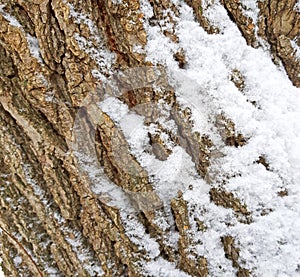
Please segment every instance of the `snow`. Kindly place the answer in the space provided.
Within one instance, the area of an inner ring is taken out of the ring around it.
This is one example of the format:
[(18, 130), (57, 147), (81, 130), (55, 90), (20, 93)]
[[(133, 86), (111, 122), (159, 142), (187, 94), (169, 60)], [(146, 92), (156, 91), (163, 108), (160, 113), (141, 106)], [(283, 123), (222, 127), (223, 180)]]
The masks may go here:
[(66, 237), (66, 241), (72, 246), (72, 249), (76, 254), (79, 260), (83, 266), (91, 276), (100, 276), (104, 274), (104, 272), (100, 264), (100, 262), (95, 261), (94, 257), (90, 254), (89, 250), (86, 246), (86, 242), (84, 241), (80, 232), (73, 232), (75, 231), (68, 229), (70, 228), (64, 228), (64, 231), (68, 231), (67, 232), (72, 234), (73, 238), (71, 239), (70, 237)]
[(22, 262), (22, 258), (19, 256), (15, 256), (13, 260), (15, 266), (17, 269)]
[(291, 44), (294, 50), (296, 59), (299, 60), (300, 60), (300, 46), (293, 40), (291, 40)]
[[(202, 189), (208, 188), (200, 177), (196, 177), (197, 175), (194, 164), (189, 156), (182, 147), (171, 145), (172, 153), (167, 160), (163, 161), (159, 160), (152, 154), (145, 152), (145, 148), (149, 141), (148, 132), (153, 132), (153, 125), (147, 126), (144, 125), (144, 117), (141, 116), (129, 111), (127, 105), (115, 98), (109, 97), (107, 99), (100, 103), (100, 108), (109, 115), (123, 132), (130, 147), (131, 152), (137, 159), (143, 168), (148, 172), (149, 176), (155, 176), (152, 180), (154, 186), (161, 200), (163, 200), (166, 205), (176, 196), (178, 191), (183, 191), (187, 190), (189, 185), (197, 186), (201, 185)], [(166, 122), (161, 117), (160, 121), (162, 125), (166, 125)], [(181, 181), (185, 179), (185, 183)], [(146, 106), (141, 107), (146, 109)], [(151, 108), (150, 104), (148, 108)]]
[(147, 263), (145, 268), (146, 272), (145, 271), (145, 276), (149, 276), (166, 277), (186, 277), (191, 276), (177, 269), (175, 264), (167, 262), (167, 261), (161, 258), (160, 258), (156, 260), (157, 261)]
[[(166, 214), (157, 213), (156, 224), (163, 230), (168, 230), (173, 223), (169, 203), (180, 189), (192, 215), (204, 222), (207, 227), (206, 232), (200, 232), (192, 219), (189, 235), (195, 243), (193, 250), (207, 258), (210, 276), (235, 276), (236, 270), (225, 256), (220, 237), (226, 235), (233, 236), (240, 249), (240, 262), (256, 276), (299, 276), (300, 244), (300, 201), (300, 89), (293, 87), (282, 66), (275, 66), (266, 48), (254, 49), (247, 45), (239, 30), (231, 21), (222, 5), (217, 1), (202, 1), (207, 8), (203, 11), (211, 23), (220, 29), (220, 34), (209, 35), (195, 22), (192, 10), (183, 1), (175, 0), (171, 1), (180, 9), (180, 17), (173, 16), (176, 23), (159, 24), (164, 27), (150, 25), (149, 20), (153, 15), (152, 7), (147, 0), (141, 0), (141, 11), (144, 15), (144, 27), (148, 35), (145, 50), (136, 45), (134, 51), (146, 53), (148, 62), (165, 65), (171, 83), (175, 89), (177, 99), (181, 106), (190, 108), (194, 124), (193, 131), (209, 135), (215, 146), (215, 151), (221, 154), (212, 158), (209, 173), (213, 187), (217, 187), (224, 178), (228, 177), (223, 187), (244, 202), (252, 215), (253, 223), (249, 224), (240, 223), (232, 210), (217, 206), (210, 201), (209, 192), (210, 187), (197, 173), (191, 158), (182, 147), (168, 141), (166, 133), (161, 134), (172, 154), (164, 161), (160, 161), (149, 150), (149, 134), (160, 133), (155, 122), (144, 126), (144, 117), (136, 114), (115, 96), (107, 95), (93, 106), (90, 98), (83, 104), (91, 114), (93, 121), (92, 140), (87, 139), (85, 129), (81, 129), (85, 124), (85, 118), (77, 117), (74, 132), (76, 139), (73, 143), (74, 152), (83, 173), (91, 183), (92, 190), (99, 196), (99, 200), (119, 208), (126, 234), (151, 261), (142, 263), (145, 274), (157, 276), (190, 276), (176, 269), (176, 265), (161, 258), (158, 243), (146, 233), (144, 226), (139, 222), (134, 209), (125, 193), (105, 176), (103, 168), (99, 167), (93, 143), (97, 119), (105, 112), (123, 132), (131, 152), (149, 175), (156, 192), (163, 201)], [(102, 81), (107, 81), (102, 71), (110, 71), (115, 58), (106, 48), (92, 19), (86, 14), (76, 11), (73, 6), (65, 1), (69, 7), (71, 16), (76, 24), (86, 24), (91, 34), (88, 39), (75, 32), (74, 37), (78, 44), (98, 65), (91, 73)], [(103, 273), (100, 265), (91, 265), (93, 259), (87, 253), (81, 233), (64, 228), (64, 220), (58, 212), (53, 215), (62, 231), (74, 234), (67, 241), (91, 275)], [(248, 140), (244, 147), (235, 148), (224, 145), (214, 123), (216, 116), (222, 113), (233, 121), (237, 131), (242, 133)], [(256, 1), (241, 0), (246, 14), (257, 23), (258, 13)], [(235, 69), (239, 70), (246, 80), (243, 92), (239, 91), (230, 80), (230, 74)], [(31, 185), (37, 197), (44, 198), (45, 193), (31, 176), (29, 165), (24, 165), (27, 183)], [(181, 48), (185, 51), (188, 66), (181, 70), (172, 56)], [(31, 54), (39, 60), (40, 54), (37, 39), (26, 34)], [(166, 110), (166, 117), (162, 116), (158, 123), (170, 131), (176, 131), (174, 122), (167, 119), (168, 107), (161, 106), (161, 110)], [(179, 45), (162, 34), (164, 29), (172, 29), (174, 25), (179, 41)], [(13, 27), (23, 28), (17, 20), (3, 11), (4, 5), (0, 5), (0, 12)], [(167, 243), (176, 247), (179, 234), (171, 229), (168, 233)], [(264, 156), (270, 165), (268, 171), (263, 165), (255, 163), (260, 156)], [(278, 193), (284, 189), (288, 190), (288, 196), (279, 198)], [(300, 56), (299, 46), (292, 40), (296, 56)], [(54, 96), (51, 91), (45, 96), (47, 101), (52, 101)], [(120, 4), (121, 0), (114, 0), (114, 4)], [(300, 2), (295, 6), (300, 10)], [(265, 211), (270, 212), (262, 216)]]
[(257, 1), (249, 0), (240, 0), (240, 4), (241, 2), (243, 9), (244, 7), (244, 14), (253, 20), (253, 23), (256, 24), (258, 19), (259, 12), (258, 3)]
[[(188, 201), (188, 208), (192, 215), (204, 222), (207, 227), (206, 232), (199, 232), (195, 223), (191, 220), (190, 236), (195, 243), (193, 250), (207, 258), (210, 276), (235, 276), (236, 270), (225, 256), (220, 236), (232, 235), (241, 251), (239, 261), (256, 276), (299, 276), (300, 244), (299, 230), (300, 226), (300, 89), (293, 87), (282, 66), (275, 66), (266, 47), (255, 49), (248, 46), (238, 29), (231, 21), (219, 1), (203, 0), (205, 14), (211, 23), (220, 29), (220, 34), (209, 35), (195, 22), (192, 10), (183, 1), (171, 0), (180, 10), (180, 17), (174, 16), (175, 25), (168, 22), (155, 26), (149, 24), (149, 20), (153, 15), (152, 7), (147, 0), (141, 0), (141, 11), (144, 15), (144, 27), (148, 35), (145, 50), (138, 46), (134, 47), (134, 52), (146, 52), (148, 61), (165, 66), (181, 107), (190, 107), (194, 124), (193, 130), (210, 136), (215, 146), (215, 151), (222, 154), (212, 158), (209, 173), (213, 187), (217, 187), (224, 176), (228, 177), (223, 187), (245, 203), (253, 218), (253, 224), (240, 223), (232, 210), (217, 206), (210, 201), (209, 192), (210, 187), (197, 173), (191, 158), (182, 147), (168, 141), (166, 133), (161, 135), (172, 152), (166, 161), (160, 161), (148, 150), (149, 140), (148, 133), (154, 134), (159, 132), (155, 122), (148, 126), (144, 125), (144, 117), (136, 114), (114, 96), (108, 95), (94, 106), (88, 106), (91, 99), (87, 99), (85, 103), (96, 122), (103, 110), (123, 132), (132, 153), (149, 175), (156, 192), (162, 200), (166, 213), (156, 218), (156, 224), (163, 230), (168, 230), (173, 223), (169, 203), (179, 190), (183, 192), (184, 199)], [(73, 145), (81, 169), (90, 181), (93, 192), (99, 195), (99, 200), (119, 208), (126, 234), (151, 261), (142, 264), (145, 275), (160, 276), (190, 276), (176, 268), (176, 265), (161, 258), (158, 243), (146, 233), (125, 193), (107, 178), (98, 163), (92, 141), (86, 139), (86, 133), (81, 131), (85, 118), (78, 117), (74, 129), (77, 140)], [(88, 39), (75, 32), (74, 37), (78, 44), (98, 65), (91, 73), (102, 81), (107, 81), (103, 73), (111, 70), (116, 56), (106, 49), (98, 30), (90, 16), (75, 10), (73, 6), (65, 1), (69, 7), (71, 16), (76, 24), (86, 24), (91, 34)], [(104, 274), (99, 264), (92, 265), (93, 257), (89, 256), (82, 234), (63, 226), (65, 222), (59, 213), (54, 213), (54, 218), (61, 227), (61, 231), (72, 233), (72, 238), (66, 239), (91, 275)], [(244, 147), (235, 148), (224, 145), (214, 123), (216, 116), (223, 113), (234, 122), (237, 132), (241, 132), (248, 140)], [(24, 165), (25, 178), (37, 197), (42, 198), (46, 207), (45, 193), (32, 177), (30, 165)], [(259, 16), (257, 1), (241, 0), (246, 15), (256, 24)], [(35, 37), (25, 33), (31, 55), (42, 63), (38, 41)], [(239, 70), (246, 80), (243, 92), (239, 91), (230, 80), (230, 74), (235, 69)], [(181, 48), (185, 51), (188, 66), (181, 70), (172, 56)], [(0, 5), (0, 12), (11, 25), (24, 31), (17, 19), (3, 11), (5, 5)], [(179, 45), (162, 34), (163, 30), (174, 28), (179, 39)], [(170, 131), (175, 131), (175, 123), (163, 116), (157, 122)], [(177, 247), (179, 233), (170, 231), (166, 239), (168, 244)], [(255, 163), (260, 156), (264, 156), (270, 165), (268, 171), (263, 165)], [(296, 57), (300, 58), (300, 49), (295, 40), (291, 41)], [(54, 96), (50, 90), (45, 96), (47, 101), (52, 101)], [(288, 197), (279, 197), (278, 192), (287, 189)], [(14, 259), (16, 266), (20, 263), (20, 257)], [(294, 7), (300, 12), (300, 1)], [(122, 0), (113, 0), (114, 4), (121, 4)], [(168, 106), (162, 108), (168, 112)]]
[(160, 252), (159, 248), (159, 244), (152, 238), (151, 238), (149, 234), (145, 234), (145, 228), (138, 220), (135, 216), (131, 214), (130, 216), (130, 220), (128, 220), (128, 213), (124, 212), (124, 210), (121, 211), (121, 216), (123, 220), (125, 229), (126, 231), (126, 235), (129, 236), (132, 242), (139, 246), (139, 251), (146, 250), (146, 251), (148, 258), (154, 259), (159, 256)]
[[(95, 148), (95, 133), (98, 122), (100, 122), (102, 113), (102, 109), (107, 112), (113, 108), (111, 107), (119, 107), (121, 104), (113, 99), (108, 99), (100, 103), (99, 101), (95, 103), (95, 99), (97, 99), (97, 93), (88, 95), (82, 104), (82, 107), (87, 110), (88, 117), (78, 111), (75, 121), (73, 131), (73, 140), (70, 145), (74, 155), (76, 157), (79, 168), (81, 172), (82, 176), (86, 176), (91, 185), (93, 192), (98, 195), (100, 200), (111, 205), (119, 208), (125, 211), (129, 214), (134, 211), (128, 198), (122, 189), (114, 184), (104, 173), (103, 169), (99, 164)], [(85, 123), (88, 119), (92, 125), (92, 129), (88, 131), (92, 134), (89, 138), (86, 135)], [(122, 110), (118, 108), (115, 119), (120, 118), (119, 114), (126, 113), (127, 109)]]
[(111, 0), (112, 3), (116, 5), (119, 5), (123, 3), (123, 1), (121, 0)]
[(31, 165), (23, 163), (25, 164), (22, 165), (25, 176), (25, 177), (27, 184), (31, 185), (32, 189), (33, 189), (34, 193), (37, 197), (41, 199), (42, 203), (46, 206), (47, 206), (47, 201), (45, 197), (45, 192), (39, 185), (32, 177), (33, 176), (32, 172), (32, 168)]
[(41, 57), (41, 54), (38, 41), (37, 38), (34, 37), (29, 34), (27, 34), (26, 37), (28, 42), (29, 48), (31, 55), (37, 59), (40, 63), (43, 63), (43, 61)]
[(5, 277), (4, 274), (2, 270), (2, 269), (1, 265), (2, 261), (0, 256), (0, 277)]
[[(24, 163), (23, 168), (27, 184), (31, 185), (33, 189), (36, 196), (41, 199), (42, 202), (47, 210), (48, 215), (49, 214), (53, 213), (53, 218), (55, 219), (63, 233), (73, 234), (72, 235), (73, 238), (66, 238), (66, 240), (72, 247), (72, 249), (76, 254), (78, 258), (82, 263), (84, 268), (93, 276), (96, 274), (104, 274), (100, 264), (94, 261), (94, 258), (90, 255), (85, 243), (80, 232), (72, 230), (70, 228), (63, 226), (66, 222), (64, 218), (58, 212), (54, 212), (50, 211), (50, 202), (46, 199), (44, 190), (40, 186), (31, 176), (32, 174), (30, 165)], [(46, 270), (49, 273), (53, 272), (57, 273), (56, 269), (47, 267)], [(18, 265), (15, 263), (16, 267)]]
[(47, 91), (45, 94), (45, 101), (48, 102), (53, 102), (55, 98), (55, 94), (54, 91)]
[(298, 0), (295, 5), (295, 10), (299, 12), (300, 12), (300, 0)]
[(8, 21), (11, 26), (19, 28), (24, 33), (27, 40), (28, 45), (31, 55), (37, 59), (42, 65), (43, 61), (41, 57), (41, 54), (38, 41), (37, 38), (36, 38), (25, 32), (24, 28), (22, 26), (16, 18), (9, 14), (4, 11), (3, 8), (5, 8), (6, 5), (0, 5), (0, 12), (4, 18)]
[(107, 113), (114, 122), (120, 122), (124, 116), (128, 114), (129, 113), (129, 109), (127, 105), (123, 104), (124, 103), (117, 99), (112, 97), (109, 97), (105, 99), (105, 100), (100, 103), (99, 104), (100, 109), (101, 108), (103, 112)]
[(12, 16), (4, 11), (3, 8), (5, 8), (6, 4), (2, 4), (1, 6), (0, 4), (0, 12), (5, 19), (10, 23), (10, 25), (21, 29), (22, 27), (22, 26), (15, 17)]
[(80, 24), (85, 24), (89, 28), (90, 34), (89, 39), (86, 38), (77, 33), (74, 34), (74, 37), (77, 42), (79, 47), (89, 55), (97, 64), (98, 68), (93, 70), (92, 73), (94, 77), (104, 82), (106, 78), (103, 74), (103, 71), (107, 71), (110, 72), (110, 68), (112, 64), (115, 59), (115, 55), (111, 52), (107, 50), (97, 27), (87, 14), (80, 12), (76, 11), (73, 5), (64, 0), (63, 2), (66, 3), (69, 8), (70, 12), (70, 17), (73, 18), (75, 23)]
[[(178, 98), (191, 107), (195, 124), (194, 129), (207, 134), (212, 138), (219, 151), (225, 154), (225, 157), (213, 160), (210, 173), (217, 172), (215, 183), (217, 185), (218, 176), (239, 176), (230, 179), (224, 187), (240, 198), (252, 213), (255, 222), (249, 225), (238, 223), (230, 212), (209, 202), (209, 198), (203, 190), (185, 191), (184, 198), (200, 209), (205, 205), (207, 211), (204, 222), (211, 223), (202, 240), (204, 244), (198, 247), (199, 254), (205, 254), (208, 259), (211, 276), (234, 276), (235, 270), (224, 256), (224, 252), (219, 241), (222, 234), (230, 234), (237, 238), (242, 250), (240, 258), (251, 271), (261, 276), (296, 276), (297, 262), (300, 258), (300, 239), (298, 235), (300, 224), (299, 190), (300, 176), (300, 90), (292, 86), (283, 69), (274, 65), (268, 52), (262, 49), (254, 49), (248, 46), (235, 25), (230, 21), (224, 8), (216, 2), (211, 8), (214, 12), (208, 12), (209, 20), (222, 29), (222, 34), (209, 35), (194, 21), (192, 10), (180, 1), (174, 0), (181, 13), (176, 30), (180, 40), (179, 46), (184, 49), (188, 62), (188, 67), (184, 70), (179, 69), (172, 57), (177, 46), (162, 35), (161, 30), (156, 26), (150, 26), (146, 20), (145, 25), (148, 34), (148, 44), (145, 49), (149, 61), (166, 65), (175, 87)], [(222, 111), (236, 123), (236, 129), (249, 138), (247, 145), (241, 148), (231, 148), (223, 145), (215, 132), (212, 119)], [(242, 94), (230, 81), (229, 74), (237, 67), (245, 78), (246, 87)], [(250, 16), (256, 23), (258, 14), (255, 1), (242, 1)], [(262, 165), (254, 164), (260, 155), (265, 156), (270, 165), (271, 170), (267, 171)], [(151, 8), (146, 1), (142, 1), (143, 12), (148, 18), (152, 16)], [(277, 194), (283, 187), (289, 191), (289, 196), (280, 199)], [(269, 215), (261, 216), (262, 209), (273, 209)], [(234, 223), (232, 228), (224, 224), (226, 220)], [(257, 101), (257, 107), (253, 106), (248, 99)], [(299, 46), (293, 45), (297, 54)]]

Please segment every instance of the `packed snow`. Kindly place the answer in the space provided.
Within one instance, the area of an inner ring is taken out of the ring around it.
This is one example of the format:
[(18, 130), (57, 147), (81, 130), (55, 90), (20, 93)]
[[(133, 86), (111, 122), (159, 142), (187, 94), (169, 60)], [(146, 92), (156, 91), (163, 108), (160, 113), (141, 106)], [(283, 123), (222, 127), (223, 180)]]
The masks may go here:
[[(218, 144), (219, 141), (213, 127), (208, 131), (208, 123), (203, 122), (203, 119), (212, 118), (222, 111), (235, 122), (237, 130), (249, 138), (246, 146), (237, 148), (228, 147), (221, 144), (216, 145), (225, 156), (212, 162), (211, 172), (217, 172), (215, 186), (219, 176), (237, 176), (230, 179), (225, 186), (227, 190), (232, 192), (244, 202), (253, 215), (255, 222), (249, 225), (237, 222), (230, 212), (209, 202), (208, 195), (201, 190), (198, 195), (195, 190), (184, 194), (185, 199), (202, 209), (205, 205), (207, 211), (203, 219), (210, 226), (202, 238), (203, 243), (198, 250), (208, 258), (211, 276), (233, 276), (235, 271), (224, 255), (220, 239), (220, 235), (229, 234), (238, 239), (241, 250), (240, 261), (253, 273), (260, 276), (299, 276), (300, 244), (299, 230), (300, 226), (299, 184), (300, 179), (300, 90), (293, 86), (282, 68), (274, 65), (268, 52), (249, 47), (240, 33), (236, 25), (231, 22), (225, 10), (216, 0), (208, 9), (209, 20), (222, 30), (220, 34), (209, 35), (195, 21), (191, 9), (180, 1), (172, 0), (180, 10), (176, 32), (187, 57), (188, 65), (183, 71), (175, 66), (173, 55), (176, 46), (161, 33), (157, 26), (153, 27), (145, 23), (148, 34), (147, 56), (150, 61), (166, 65), (170, 73), (170, 79), (175, 77), (174, 84), (178, 97), (189, 103), (194, 115), (205, 114), (194, 118), (195, 129), (207, 134)], [(230, 81), (230, 72), (234, 69), (238, 69), (244, 77), (246, 86), (242, 94)], [(256, 8), (253, 1), (242, 1), (252, 12), (251, 17), (256, 21)], [(262, 154), (270, 164), (270, 171), (255, 162)], [(148, 18), (152, 16), (152, 10), (147, 1), (143, 1), (142, 10)], [(277, 193), (283, 189), (288, 189), (288, 197), (278, 197)], [(227, 217), (233, 223), (233, 227), (228, 227), (223, 223)], [(262, 209), (272, 209), (268, 215), (261, 216)], [(163, 51), (157, 51), (158, 45), (163, 45)], [(251, 104), (255, 100), (256, 106)]]
[[(203, 1), (206, 6), (205, 14), (211, 23), (219, 28), (220, 34), (209, 35), (195, 21), (192, 9), (180, 0), (172, 0), (181, 13), (178, 18), (172, 13), (175, 24), (168, 22), (159, 26), (148, 23), (154, 13), (148, 0), (142, 0), (140, 9), (144, 16), (144, 27), (147, 32), (147, 44), (144, 50), (140, 48), (134, 50), (147, 53), (147, 60), (158, 65), (164, 65), (167, 69), (170, 81), (175, 89), (177, 98), (181, 105), (191, 108), (194, 124), (194, 131), (209, 135), (215, 145), (216, 151), (222, 154), (212, 159), (209, 173), (213, 182), (211, 186), (218, 186), (223, 177), (230, 177), (223, 187), (244, 202), (252, 215), (253, 223), (245, 224), (238, 221), (232, 210), (217, 206), (211, 202), (208, 194), (209, 186), (197, 174), (191, 159), (180, 146), (169, 145), (174, 151), (166, 161), (160, 161), (145, 150), (148, 141), (147, 134), (156, 131), (153, 125), (145, 126), (143, 122), (144, 118), (129, 110), (125, 104), (110, 95), (99, 104), (100, 109), (109, 115), (118, 127), (123, 131), (132, 152), (143, 167), (148, 171), (156, 191), (164, 201), (165, 209), (176, 191), (181, 190), (190, 207), (197, 207), (193, 214), (206, 224), (207, 230), (200, 234), (193, 225), (190, 234), (195, 242), (202, 241), (194, 246), (198, 254), (207, 257), (210, 276), (235, 276), (236, 271), (230, 260), (226, 259), (220, 237), (226, 235), (232, 235), (241, 251), (239, 262), (253, 274), (259, 276), (300, 276), (300, 238), (298, 234), (300, 227), (299, 183), (300, 179), (300, 90), (292, 85), (282, 66), (275, 66), (267, 47), (262, 43), (263, 47), (255, 49), (247, 45), (237, 27), (229, 18), (223, 6), (217, 1)], [(113, 188), (113, 184), (102, 178), (100, 170), (97, 174), (96, 163), (83, 163), (86, 171), (96, 183), (101, 180), (109, 188), (106, 192), (114, 199), (113, 203), (121, 208), (121, 215), (124, 220), (127, 235), (153, 258), (158, 256), (158, 244), (144, 232), (144, 228), (136, 219), (134, 212), (130, 221), (126, 220), (130, 211), (123, 196)], [(247, 144), (243, 147), (235, 148), (227, 146), (223, 143), (214, 124), (216, 116), (222, 113), (233, 120), (237, 130), (247, 138)], [(161, 259), (144, 264), (145, 273), (157, 276), (188, 276), (175, 268), (173, 264)], [(256, 23), (258, 19), (257, 2), (242, 0), (246, 14)], [(230, 79), (232, 71), (238, 69), (246, 82), (243, 91), (239, 91)], [(172, 56), (181, 48), (185, 51), (187, 67), (181, 70)], [(163, 28), (174, 28), (179, 39), (179, 45), (163, 35)], [(269, 169), (255, 162), (261, 157), (265, 157), (269, 164)], [(171, 232), (168, 237), (173, 246), (177, 244), (178, 237)], [(162, 228), (166, 228), (172, 221), (171, 216), (160, 223)], [(279, 198), (278, 193), (284, 190), (288, 191), (288, 196)], [(100, 194), (104, 188), (95, 186), (94, 191)], [(295, 42), (293, 46), (298, 55), (298, 47)], [(187, 184), (193, 185), (193, 190), (187, 189)], [(163, 118), (160, 123), (165, 124)]]

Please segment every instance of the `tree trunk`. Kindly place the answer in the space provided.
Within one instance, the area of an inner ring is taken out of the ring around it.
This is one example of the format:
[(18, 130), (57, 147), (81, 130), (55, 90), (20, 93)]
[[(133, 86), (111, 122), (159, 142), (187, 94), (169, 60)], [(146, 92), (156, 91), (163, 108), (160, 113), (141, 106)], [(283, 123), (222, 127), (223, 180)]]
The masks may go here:
[[(213, 136), (195, 128), (192, 103), (178, 94), (176, 84), (170, 84), (170, 67), (174, 66), (182, 73), (189, 68), (190, 61), (177, 30), (184, 19), (180, 17), (184, 9), (192, 9), (196, 23), (211, 36), (222, 35), (223, 25), (210, 20), (207, 11), (213, 12), (216, 7), (224, 12), (237, 26), (249, 46), (269, 51), (275, 64), (284, 68), (294, 86), (300, 87), (300, 18), (296, 0), (258, 2), (259, 14), (257, 21), (249, 16), (249, 11), (242, 1), (190, 1), (86, 0), (0, 0), (0, 155), (1, 175), (0, 246), (3, 272), (8, 276), (221, 276), (224, 263), (238, 276), (249, 276), (256, 270), (244, 264), (240, 254), (239, 238), (230, 231), (217, 233), (218, 239), (210, 241), (207, 236), (214, 211), (221, 210), (217, 219), (227, 226), (224, 211), (229, 211), (234, 218), (227, 225), (245, 226), (254, 223), (254, 216), (246, 201), (225, 186), (228, 179), (237, 177), (214, 172), (212, 165), (225, 154), (217, 148)], [(250, 139), (237, 128), (234, 120), (221, 110), (206, 116), (215, 124), (214, 131), (220, 137), (224, 147), (242, 149)], [(161, 49), (157, 49), (157, 62), (148, 56), (149, 42), (155, 28), (162, 38), (173, 44), (172, 64), (163, 63), (164, 51), (163, 39)], [(231, 80), (241, 93), (247, 85), (247, 77), (237, 68), (227, 70)], [(268, 170), (270, 165), (263, 153), (252, 160)], [(206, 200), (189, 201), (188, 195), (201, 191)], [(219, 256), (225, 258), (219, 264), (212, 257), (214, 247)], [(286, 196), (288, 192), (283, 185), (278, 198)], [(196, 247), (215, 243), (202, 252)], [(171, 170), (168, 179), (160, 180), (166, 176), (164, 170)], [(175, 158), (179, 152), (184, 162)], [(263, 205), (262, 212), (269, 213)]]

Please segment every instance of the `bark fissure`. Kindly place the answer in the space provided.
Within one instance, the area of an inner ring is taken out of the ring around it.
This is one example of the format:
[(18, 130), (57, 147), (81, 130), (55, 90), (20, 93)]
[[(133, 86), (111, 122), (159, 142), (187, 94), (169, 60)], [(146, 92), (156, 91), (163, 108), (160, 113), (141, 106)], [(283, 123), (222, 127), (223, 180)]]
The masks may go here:
[[(167, 65), (154, 65), (147, 59), (149, 27), (154, 28), (171, 44), (170, 61), (183, 72), (189, 68), (189, 51), (180, 40), (180, 8), (193, 10), (197, 28), (210, 37), (223, 35), (207, 12), (215, 1), (184, 1), (177, 5), (174, 0), (148, 1), (153, 16), (149, 19), (141, 11), (141, 1), (83, 0), (0, 0), (0, 218), (2, 266), (7, 276), (155, 276), (150, 269), (152, 263), (169, 267), (177, 274), (180, 270), (191, 276), (210, 276), (210, 262), (206, 249), (201, 248), (206, 232), (215, 232), (207, 215), (209, 209), (216, 213), (220, 210), (228, 219), (218, 223), (229, 230), (234, 221), (245, 226), (255, 221), (256, 212), (225, 185), (239, 175), (234, 170), (226, 176), (210, 176), (210, 168), (215, 159), (213, 151), (218, 147), (230, 151), (246, 149), (251, 138), (244, 136), (235, 123), (220, 109), (211, 115), (209, 126), (216, 136), (208, 136), (205, 132), (195, 131), (195, 116), (190, 108), (181, 104), (181, 97), (169, 83)], [(237, 26), (248, 44), (254, 47), (262, 47), (261, 38), (269, 44), (276, 64), (282, 62), (294, 86), (300, 86), (299, 71), (300, 65), (295, 44), (299, 46), (299, 12), (293, 9), (297, 1), (270, 0), (258, 2), (260, 13), (256, 23), (244, 13), (246, 8), (239, 0), (221, 1), (230, 18)], [(204, 187), (208, 202), (201, 212), (190, 207), (201, 207), (202, 203), (189, 203), (184, 196), (193, 193), (193, 186), (178, 178), (187, 191), (177, 190), (176, 175), (169, 189), (178, 194), (164, 202), (159, 185), (163, 184), (145, 161), (145, 157), (161, 163), (169, 161), (178, 148), (186, 155), (184, 162), (191, 163), (192, 177), (196, 184)], [(96, 115), (101, 119), (94, 131), (88, 108), (80, 108), (89, 94), (99, 92), (101, 101), (111, 95), (108, 86), (113, 78), (121, 93), (112, 96), (130, 115), (142, 117), (147, 136), (143, 142), (141, 153), (137, 154), (121, 123), (99, 108)], [(74, 140), (74, 122), (77, 117), (87, 118), (82, 134), (87, 141), (94, 141), (98, 161), (104, 172), (105, 181), (93, 177), (94, 171), (84, 172), (72, 148)], [(227, 258), (238, 276), (250, 276), (251, 272), (244, 266), (237, 240), (223, 232), (216, 239), (222, 255)], [(127, 207), (113, 206), (110, 197), (100, 191), (107, 181), (122, 191), (134, 211), (132, 215), (127, 215)], [(247, 76), (237, 68), (226, 65), (231, 85), (247, 98)], [(261, 164), (268, 173), (273, 174), (268, 157), (258, 152), (252, 165)], [(119, 69), (124, 70), (139, 66), (138, 76), (121, 76), (117, 74)], [(281, 200), (290, 193), (283, 185), (277, 193)], [(262, 216), (272, 213), (272, 207), (260, 210)], [(248, 102), (258, 109), (256, 101), (249, 97)], [(154, 69), (160, 72), (155, 77)], [(148, 84), (141, 88), (138, 84)]]

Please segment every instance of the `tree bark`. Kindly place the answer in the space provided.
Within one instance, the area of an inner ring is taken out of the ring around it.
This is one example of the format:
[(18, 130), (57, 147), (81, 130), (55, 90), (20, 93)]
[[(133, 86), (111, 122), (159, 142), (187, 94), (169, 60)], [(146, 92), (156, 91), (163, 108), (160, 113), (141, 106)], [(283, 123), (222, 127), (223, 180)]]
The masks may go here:
[[(82, 0), (0, 0), (0, 159), (1, 173), (0, 247), (3, 271), (8, 276), (153, 276), (145, 270), (147, 263), (162, 259), (191, 276), (209, 276), (208, 259), (193, 251), (194, 239), (189, 233), (192, 223), (191, 208), (180, 191), (169, 201), (168, 206), (161, 205), (160, 198), (156, 193), (152, 178), (136, 157), (126, 137), (111, 117), (99, 108), (97, 115), (99, 122), (92, 122), (93, 118), (84, 115), (84, 128), (80, 134), (86, 133), (86, 142), (94, 141), (97, 159), (103, 170), (104, 181), (124, 190), (134, 211), (131, 215), (122, 211), (95, 191), (93, 181), (83, 169), (74, 150), (74, 125), (79, 114), (90, 111), (81, 108), (87, 96), (96, 91), (100, 101), (104, 95), (103, 84), (119, 70), (125, 71), (139, 66), (139, 82), (145, 84), (153, 83), (150, 74), (154, 65), (147, 61), (145, 53), (133, 50), (146, 47), (147, 41), (147, 31), (144, 27), (140, 1)], [(193, 160), (197, 174), (209, 184), (211, 180), (207, 174), (212, 153), (213, 144), (210, 138), (193, 130), (193, 122), (188, 108), (182, 106), (177, 99), (174, 90), (168, 83), (164, 67), (159, 66), (160, 73), (154, 76), (156, 84), (163, 84), (163, 92), (154, 88), (140, 88), (133, 82), (127, 83), (133, 73), (123, 80), (118, 74), (116, 79), (124, 90), (116, 98), (133, 112), (143, 117), (145, 127), (154, 124), (157, 131), (149, 134), (147, 149), (159, 160), (164, 161), (172, 154), (173, 148), (166, 143), (164, 136), (174, 145), (180, 145)], [(254, 47), (261, 47), (262, 41), (269, 44), (274, 61), (284, 65), (288, 75), (294, 85), (300, 87), (300, 62), (291, 43), (296, 43), (300, 47), (300, 13), (290, 8), (295, 6), (297, 0), (285, 1), (265, 1), (260, 3), (261, 21), (253, 22), (244, 14), (241, 2), (221, 1), (231, 18), (238, 26), (247, 43)], [(159, 1), (149, 0), (154, 13), (150, 24), (157, 25), (166, 37), (178, 44), (177, 33), (164, 29), (163, 22), (178, 24), (174, 17), (180, 13), (178, 7), (169, 0)], [(209, 192), (211, 201), (220, 206), (233, 210), (238, 220), (247, 224), (251, 224), (251, 215), (246, 206), (230, 192), (223, 189), (211, 188)], [(235, 130), (235, 123), (221, 114), (216, 120), (225, 144), (232, 147), (243, 147), (246, 143), (246, 138)], [(237, 270), (237, 276), (249, 276), (251, 272), (239, 264), (239, 250), (233, 237), (220, 235), (220, 242), (224, 247), (224, 253)], [(206, 7), (201, 1), (185, 1), (193, 8), (196, 21), (210, 34), (220, 32), (219, 28), (210, 23), (203, 13)], [(173, 55), (179, 67), (184, 69), (188, 64), (185, 55), (185, 49), (181, 49)], [(143, 248), (136, 242), (146, 239), (157, 242), (159, 253), (153, 254), (151, 249)], [(174, 120), (177, 130), (173, 132), (158, 123), (157, 119), (164, 117)], [(245, 84), (238, 70), (232, 74), (233, 83), (240, 88)], [(141, 237), (137, 239), (130, 235), (133, 226), (140, 229)], [(195, 219), (200, 233), (206, 231), (205, 222)], [(169, 113), (165, 116), (162, 109), (151, 107), (158, 104), (167, 106)], [(178, 237), (177, 245), (172, 244), (171, 236)], [(162, 218), (166, 223), (166, 228), (157, 222)], [(151, 208), (144, 203), (151, 198)], [(89, 134), (91, 124), (95, 125), (94, 131)], [(260, 163), (268, 165), (261, 156)]]

